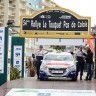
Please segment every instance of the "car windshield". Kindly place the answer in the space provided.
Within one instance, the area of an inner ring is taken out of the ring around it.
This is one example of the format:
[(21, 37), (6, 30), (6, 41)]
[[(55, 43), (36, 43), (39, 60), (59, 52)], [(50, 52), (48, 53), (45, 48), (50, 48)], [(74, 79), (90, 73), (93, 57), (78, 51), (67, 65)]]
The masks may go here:
[(56, 61), (73, 61), (73, 57), (70, 55), (59, 55), (53, 54), (55, 55), (51, 54), (50, 54), (46, 55), (47, 56), (43, 59), (45, 60)]

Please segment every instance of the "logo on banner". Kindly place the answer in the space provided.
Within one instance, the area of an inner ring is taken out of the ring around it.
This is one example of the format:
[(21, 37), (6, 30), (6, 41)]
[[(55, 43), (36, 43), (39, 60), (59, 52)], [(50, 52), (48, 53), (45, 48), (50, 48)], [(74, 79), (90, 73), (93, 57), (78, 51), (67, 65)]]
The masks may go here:
[(0, 43), (2, 40), (2, 36), (0, 36)]
[(16, 58), (17, 57), (20, 57), (20, 53), (15, 53)]
[(19, 64), (19, 61), (16, 61), (16, 64)]
[(16, 48), (16, 50), (21, 50), (21, 48)]
[(0, 59), (2, 59), (2, 53), (0, 53)]
[(0, 45), (0, 50), (1, 52), (1, 48), (2, 48)]
[(0, 30), (0, 33), (3, 33), (3, 30)]

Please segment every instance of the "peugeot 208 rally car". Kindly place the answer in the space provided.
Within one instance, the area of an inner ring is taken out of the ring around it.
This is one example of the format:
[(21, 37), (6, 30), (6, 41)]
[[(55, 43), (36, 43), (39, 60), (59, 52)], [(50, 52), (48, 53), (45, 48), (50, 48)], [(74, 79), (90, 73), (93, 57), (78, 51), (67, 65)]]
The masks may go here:
[(76, 72), (76, 64), (75, 63), (77, 62), (75, 62), (73, 57), (72, 54), (65, 52), (57, 53), (59, 52), (50, 52), (52, 53), (48, 53), (44, 56), (44, 60), (43, 58), (42, 63), (40, 69), (40, 80), (49, 79), (58, 79), (69, 78), (73, 80), (74, 80)]

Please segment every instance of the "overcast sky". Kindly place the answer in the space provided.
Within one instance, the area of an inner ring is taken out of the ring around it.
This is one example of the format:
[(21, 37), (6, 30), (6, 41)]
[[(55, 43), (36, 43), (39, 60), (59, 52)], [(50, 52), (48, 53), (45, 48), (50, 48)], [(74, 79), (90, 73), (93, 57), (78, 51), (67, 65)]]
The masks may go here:
[(96, 0), (55, 0), (53, 1), (62, 7), (69, 9), (73, 11), (82, 16), (90, 16), (91, 18), (91, 26), (92, 26), (96, 25)]

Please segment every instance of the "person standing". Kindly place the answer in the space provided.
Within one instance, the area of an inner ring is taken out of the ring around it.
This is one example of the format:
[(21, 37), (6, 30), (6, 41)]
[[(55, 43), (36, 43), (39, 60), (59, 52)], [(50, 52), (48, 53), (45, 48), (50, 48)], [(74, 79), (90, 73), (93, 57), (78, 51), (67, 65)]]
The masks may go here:
[(36, 53), (35, 56), (36, 54), (36, 59), (35, 63), (37, 71), (37, 79), (39, 79), (39, 73), (41, 64), (41, 60), (43, 60), (44, 53), (43, 48), (43, 46), (41, 44), (39, 47), (39, 51), (38, 49)]
[(83, 73), (85, 61), (85, 54), (82, 49), (83, 47), (84, 46), (79, 46), (79, 49), (76, 53), (77, 64), (76, 65), (76, 75), (75, 80), (77, 80), (78, 74), (80, 70), (80, 80), (82, 80)]
[(86, 59), (87, 71), (87, 75), (85, 79), (86, 80), (91, 80), (92, 78), (92, 71), (93, 59), (93, 54), (88, 46), (87, 48), (86, 46), (87, 56), (86, 54)]
[(28, 60), (28, 61), (27, 65), (30, 72), (30, 76), (33, 77), (35, 76), (35, 72), (33, 62), (33, 58), (31, 56)]

